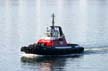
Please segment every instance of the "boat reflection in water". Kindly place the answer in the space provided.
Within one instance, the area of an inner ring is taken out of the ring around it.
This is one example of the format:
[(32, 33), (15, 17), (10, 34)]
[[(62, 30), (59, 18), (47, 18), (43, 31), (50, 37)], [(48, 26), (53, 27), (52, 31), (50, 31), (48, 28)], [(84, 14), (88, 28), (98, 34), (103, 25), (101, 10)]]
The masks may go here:
[[(76, 55), (72, 55), (58, 56), (40, 56), (30, 57), (22, 56), (21, 58), (21, 62), (24, 63), (24, 67), (26, 64), (28, 65), (32, 65), (36, 67), (36, 68), (33, 69), (36, 70), (38, 69), (38, 71), (53, 71), (58, 70), (62, 71), (60, 70), (64, 71), (65, 67), (66, 67), (66, 63), (67, 59), (71, 58), (71, 59), (75, 60), (73, 59), (79, 58), (83, 55), (81, 54), (74, 54)], [(27, 66), (29, 67), (31, 66)]]

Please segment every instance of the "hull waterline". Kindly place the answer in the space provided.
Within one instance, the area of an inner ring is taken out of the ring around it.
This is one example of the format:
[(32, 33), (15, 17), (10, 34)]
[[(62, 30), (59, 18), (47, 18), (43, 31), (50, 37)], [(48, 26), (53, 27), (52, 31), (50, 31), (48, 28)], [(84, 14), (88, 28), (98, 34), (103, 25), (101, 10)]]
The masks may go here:
[[(39, 46), (34, 46), (33, 45), (26, 47), (22, 47), (21, 50), (23, 52), (32, 54), (45, 55), (61, 55), (72, 54), (83, 53), (84, 52), (84, 48), (79, 46), (80, 47), (71, 46), (71, 48), (62, 48), (58, 49), (53, 47), (49, 48), (51, 47)], [(64, 46), (63, 45), (63, 47), (64, 47)]]

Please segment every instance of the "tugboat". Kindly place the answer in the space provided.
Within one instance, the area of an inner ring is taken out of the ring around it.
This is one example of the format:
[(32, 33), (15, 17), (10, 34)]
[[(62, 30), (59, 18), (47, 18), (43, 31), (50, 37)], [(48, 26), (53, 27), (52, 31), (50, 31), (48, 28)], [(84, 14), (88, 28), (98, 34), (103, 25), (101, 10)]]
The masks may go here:
[(54, 13), (52, 16), (52, 26), (48, 27), (50, 28), (47, 27), (46, 36), (45, 38), (38, 40), (39, 41), (33, 44), (31, 44), (27, 46), (22, 47), (21, 50), (23, 52), (30, 54), (46, 55), (63, 55), (70, 54), (83, 53), (84, 52), (84, 48), (80, 46), (77, 44), (68, 44), (65, 38), (65, 36), (63, 32), (62, 33), (62, 28), (59, 26), (55, 26), (54, 23), (55, 25), (54, 19), (55, 15), (54, 17)]

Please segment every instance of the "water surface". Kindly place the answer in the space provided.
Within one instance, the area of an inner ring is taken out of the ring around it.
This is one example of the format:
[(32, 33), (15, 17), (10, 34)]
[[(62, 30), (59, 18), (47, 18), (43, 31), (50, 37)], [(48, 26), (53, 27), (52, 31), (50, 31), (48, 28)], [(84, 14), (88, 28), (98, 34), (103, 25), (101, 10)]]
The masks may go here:
[[(108, 69), (108, 41), (108, 13), (108, 1), (106, 0), (0, 0), (0, 49), (1, 47), (0, 54), (0, 71), (72, 71), (70, 70), (77, 71), (107, 71)], [(21, 46), (27, 45), (35, 42), (40, 38), (41, 38), (46, 30), (46, 27), (51, 25), (51, 14), (54, 13), (56, 17), (55, 18), (55, 24), (58, 25), (62, 26), (65, 35), (68, 42), (77, 43), (85, 47), (85, 51), (84, 54), (78, 55), (73, 56), (73, 55), (64, 56), (44, 57), (38, 57), (30, 59), (28, 58), (24, 58), (20, 55), (22, 54), (20, 51)]]

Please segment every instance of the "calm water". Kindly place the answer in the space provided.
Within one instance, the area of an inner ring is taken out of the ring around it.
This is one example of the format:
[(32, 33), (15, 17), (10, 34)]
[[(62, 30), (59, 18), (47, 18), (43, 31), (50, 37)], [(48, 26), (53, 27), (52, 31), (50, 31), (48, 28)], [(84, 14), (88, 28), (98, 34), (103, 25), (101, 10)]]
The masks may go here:
[[(107, 71), (108, 69), (108, 0), (0, 0), (0, 71), (92, 71)], [(20, 51), (21, 46), (28, 45), (28, 44), (36, 42), (43, 34), (46, 29), (46, 27), (51, 25), (51, 14), (55, 12), (56, 17), (55, 19), (56, 25), (61, 25), (66, 36), (66, 38), (68, 42), (77, 43), (85, 47), (85, 51), (84, 54), (77, 55), (57, 56), (38, 56), (34, 58), (28, 58), (22, 57), (22, 53)]]

